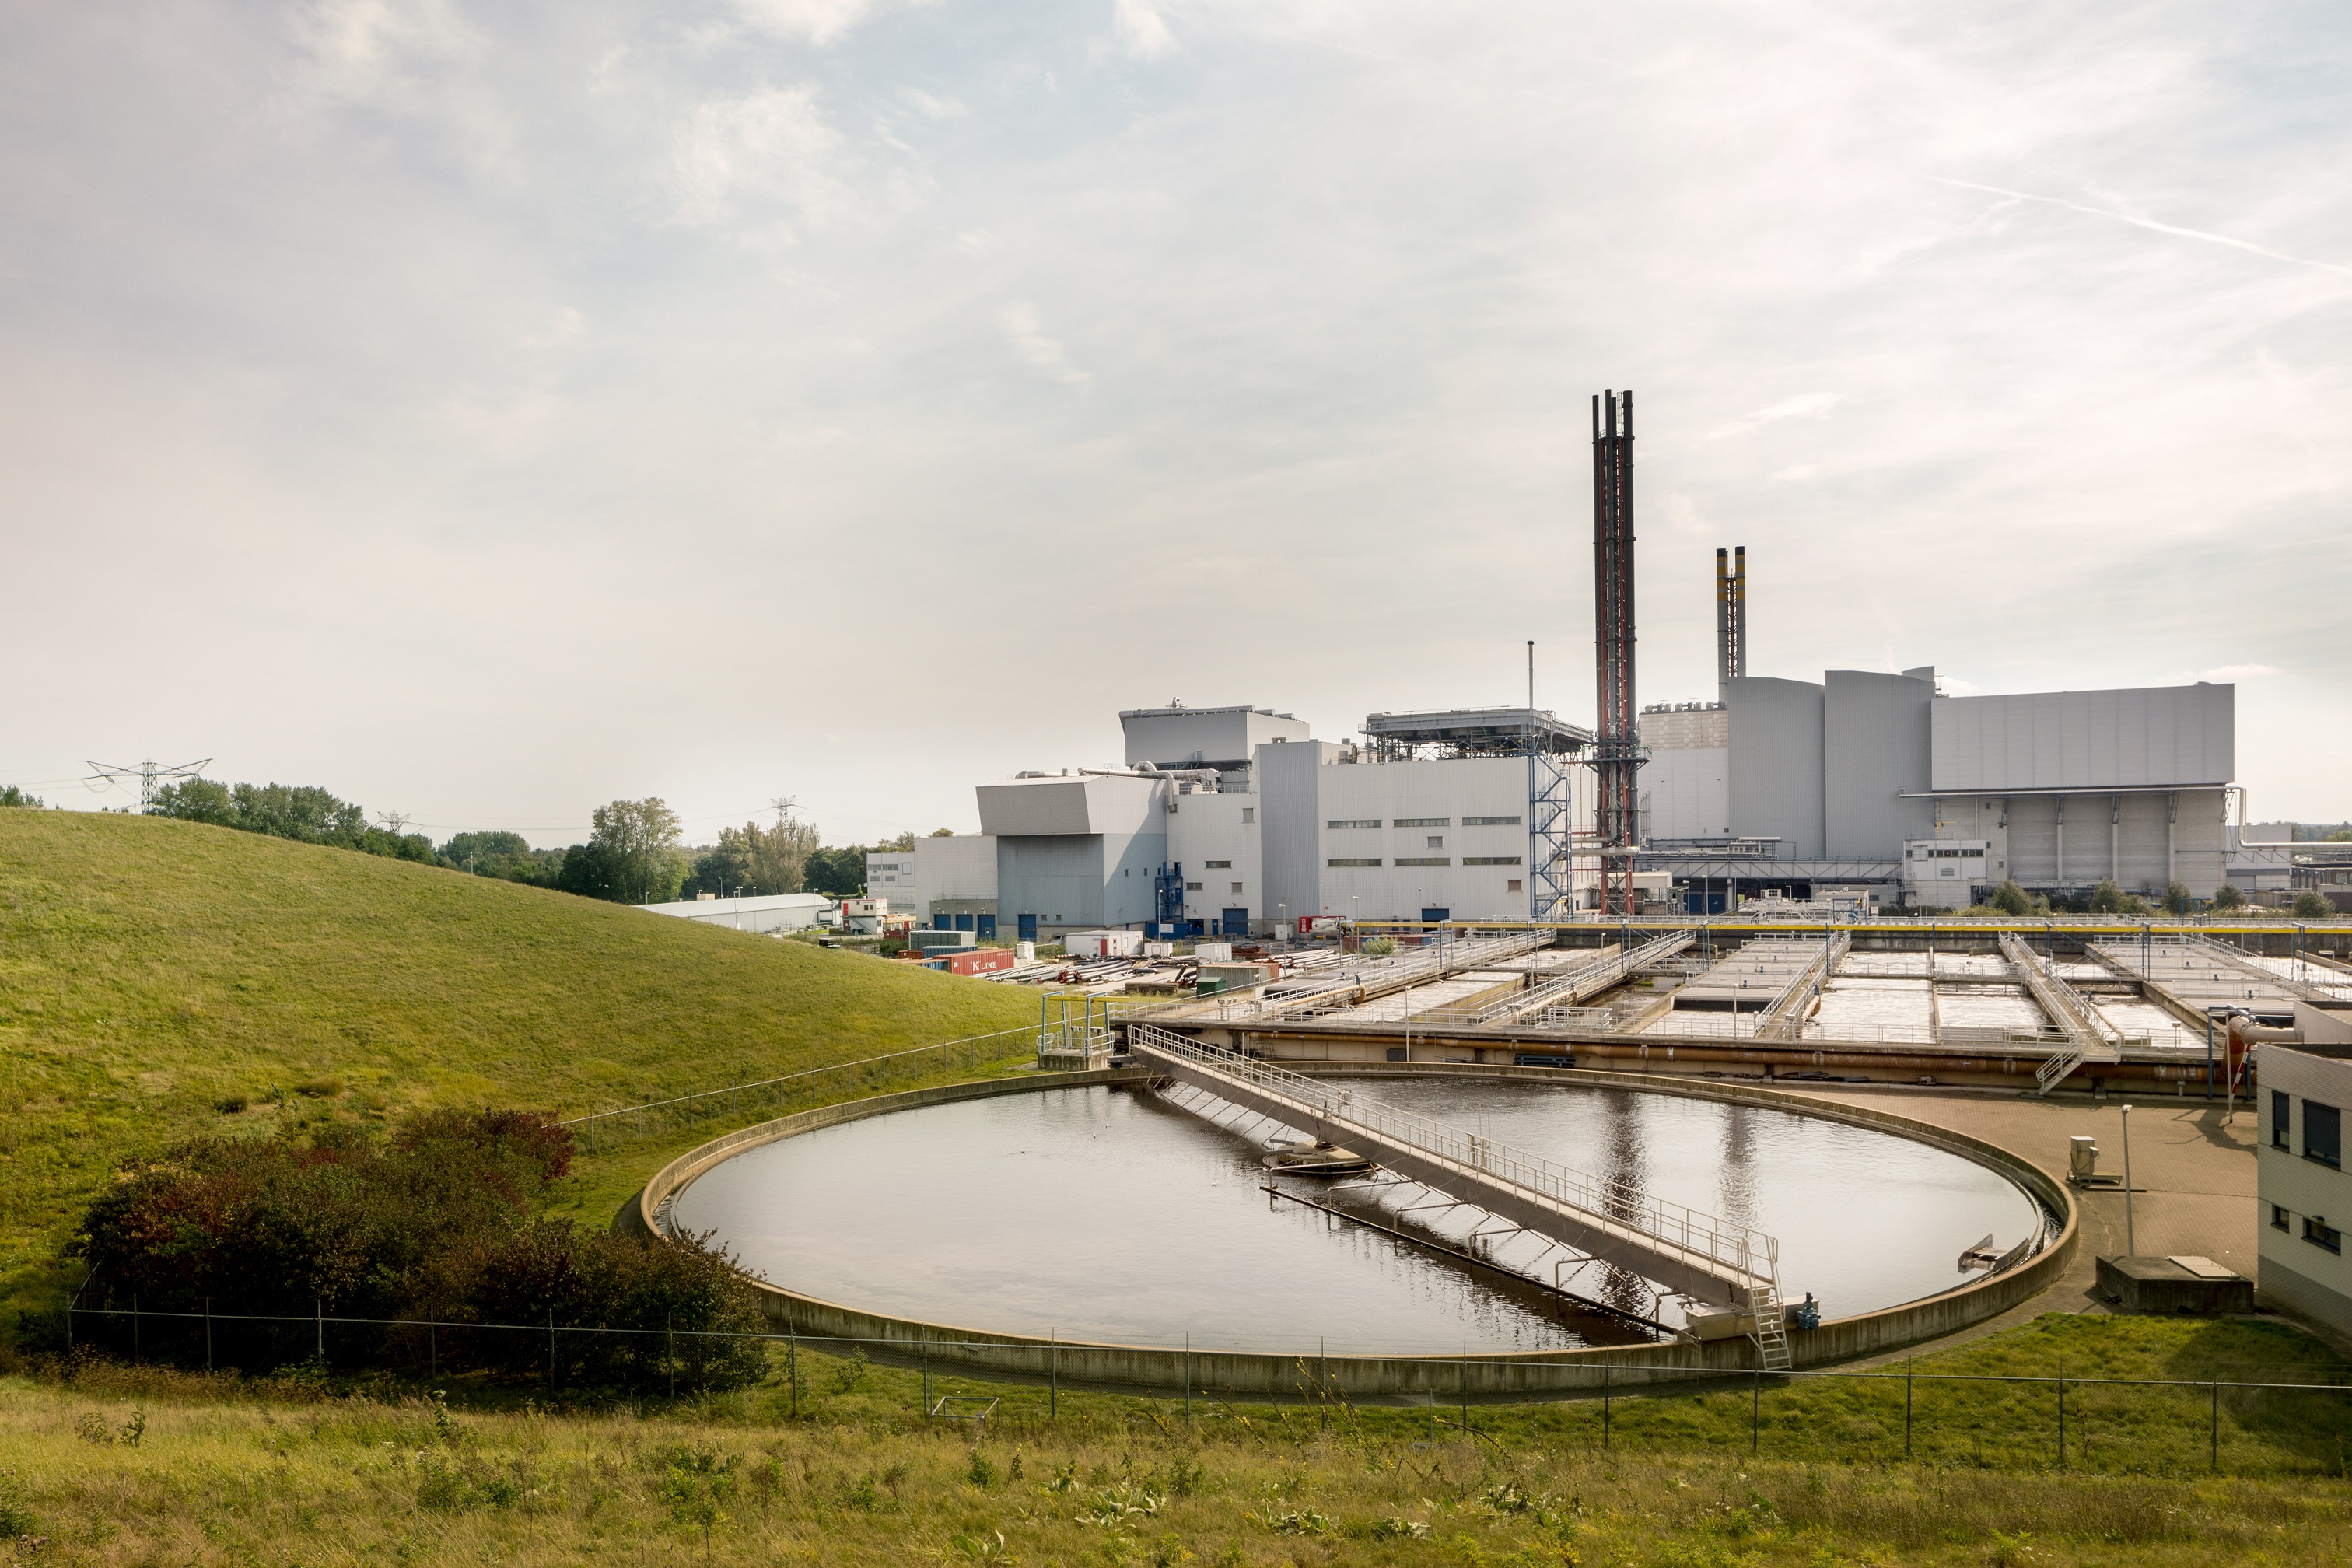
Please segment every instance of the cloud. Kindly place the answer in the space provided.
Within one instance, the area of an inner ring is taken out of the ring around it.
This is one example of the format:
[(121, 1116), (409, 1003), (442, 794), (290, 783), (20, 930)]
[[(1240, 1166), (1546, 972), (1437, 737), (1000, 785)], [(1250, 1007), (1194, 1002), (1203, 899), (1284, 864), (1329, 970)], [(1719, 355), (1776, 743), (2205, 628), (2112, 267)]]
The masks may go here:
[(2344, 274), (2352, 274), (2352, 266), (2297, 256), (2229, 236), (2171, 225), (2112, 208), (2096, 207), (2056, 197), (1939, 176), (1928, 176), (1943, 184), (2000, 195), (2011, 200), (2041, 203), (2091, 216), (2100, 216), (2161, 234), (2230, 247), (2273, 260)]
[(1061, 344), (1043, 332), (1030, 306), (1016, 303), (1004, 309), (1001, 320), (1007, 336), (1018, 353), (1035, 369), (1047, 377), (1081, 391), (1091, 387), (1092, 374), (1073, 366)]
[(585, 328), (585, 317), (577, 308), (563, 306), (555, 311), (546, 326), (539, 332), (526, 336), (523, 341), (526, 347), (537, 349), (551, 349), (567, 345), (580, 336)]
[(288, 24), (299, 55), (289, 79), (294, 97), (304, 100), (377, 104), (394, 103), (412, 96), (422, 72), (436, 65), (463, 59), (478, 52), (483, 40), (452, 0), (312, 0), (291, 12)]
[(1771, 423), (1791, 419), (1819, 419), (1826, 416), (1842, 400), (1843, 394), (1822, 392), (1794, 395), (1753, 411), (1710, 432), (1711, 438), (1720, 438), (1751, 430)]
[(840, 40), (879, 7), (876, 0), (736, 0), (735, 9), (745, 24), (753, 29), (779, 38), (803, 41), (824, 47)]
[(2238, 663), (2220, 666), (2202, 671), (2198, 679), (2208, 681), (2223, 682), (2276, 675), (2283, 672), (2279, 668), (2261, 663)]
[(806, 84), (785, 89), (770, 88), (700, 104), (673, 143), (673, 174), (677, 220), (695, 226), (723, 225), (744, 216), (746, 207), (782, 207), (819, 226), (848, 198), (837, 165), (844, 142), (818, 109), (816, 88)]
[(1130, 58), (1139, 59), (1155, 59), (1174, 50), (1175, 41), (1165, 19), (1151, 0), (1114, 0), (1113, 36), (1121, 50)]

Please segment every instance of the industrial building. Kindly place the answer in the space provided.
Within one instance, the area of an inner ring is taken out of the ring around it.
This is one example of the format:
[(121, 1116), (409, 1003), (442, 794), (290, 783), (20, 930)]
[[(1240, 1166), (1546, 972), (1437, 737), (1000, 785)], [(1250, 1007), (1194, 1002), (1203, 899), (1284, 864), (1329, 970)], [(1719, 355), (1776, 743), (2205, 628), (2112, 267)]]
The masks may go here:
[(1653, 706), (1640, 715), (1646, 765), (1643, 866), (1674, 872), (1696, 913), (1725, 910), (1732, 897), (1786, 888), (1801, 898), (1817, 884), (1876, 887), (1912, 908), (1965, 908), (2004, 879), (2035, 891), (2074, 895), (2110, 879), (2127, 891), (2155, 894), (2175, 880), (2207, 899), (2227, 879), (2234, 754), (2234, 688), (2221, 685), (1949, 698), (1938, 689), (1932, 666), (1900, 672), (1828, 671), (1819, 683), (1742, 675), (1727, 679), (1717, 702)]
[(934, 925), (1031, 935), (1130, 926), (1235, 934), (1325, 919), (1519, 921), (1639, 911), (1662, 889), (1687, 913), (1727, 912), (1759, 894), (1952, 910), (1979, 902), (2000, 882), (2069, 896), (2107, 881), (2149, 895), (2176, 881), (2208, 899), (2249, 859), (2227, 817), (2234, 791), (2234, 688), (2223, 685), (1953, 697), (1941, 691), (1932, 665), (1890, 672), (1832, 669), (1817, 682), (1748, 674), (1748, 552), (1717, 551), (1715, 700), (1635, 707), (1633, 397), (1614, 392), (1593, 398), (1596, 727), (1587, 731), (1532, 705), (1524, 706), (1369, 715), (1360, 741), (1318, 741), (1296, 715), (1247, 705), (1125, 710), (1122, 767), (1025, 773), (978, 786), (981, 835), (921, 841), (911, 854), (871, 858), (868, 889)]

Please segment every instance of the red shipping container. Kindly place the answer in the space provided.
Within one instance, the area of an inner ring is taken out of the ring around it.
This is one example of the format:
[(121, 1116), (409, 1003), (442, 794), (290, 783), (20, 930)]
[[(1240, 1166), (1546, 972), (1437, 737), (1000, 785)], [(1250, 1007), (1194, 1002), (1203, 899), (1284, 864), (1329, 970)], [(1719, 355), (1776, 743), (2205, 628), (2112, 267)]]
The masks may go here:
[(1013, 950), (1001, 948), (945, 950), (948, 973), (967, 975), (987, 973), (1013, 968), (1016, 962), (1016, 954)]

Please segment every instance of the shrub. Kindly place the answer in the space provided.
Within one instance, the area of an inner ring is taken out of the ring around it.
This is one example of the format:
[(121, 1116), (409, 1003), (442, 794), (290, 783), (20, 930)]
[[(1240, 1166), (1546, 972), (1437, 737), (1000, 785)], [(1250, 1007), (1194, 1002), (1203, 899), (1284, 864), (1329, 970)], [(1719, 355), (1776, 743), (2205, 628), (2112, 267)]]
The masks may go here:
[(2334, 912), (2333, 907), (2324, 896), (2315, 891), (2306, 889), (2294, 895), (2290, 913), (2297, 920), (2317, 920), (2329, 918)]
[(341, 1095), (345, 1089), (344, 1080), (334, 1077), (321, 1077), (296, 1084), (297, 1092), (306, 1097), (316, 1099), (331, 1099)]
[(220, 1113), (232, 1115), (240, 1113), (246, 1110), (248, 1103), (247, 1097), (240, 1093), (232, 1093), (222, 1097), (216, 1101), (215, 1108)]
[(2246, 900), (2242, 892), (2236, 887), (2226, 883), (2218, 889), (2212, 900), (2212, 908), (2218, 910), (2233, 910), (2245, 908)]
[(2174, 879), (2166, 885), (2160, 896), (2161, 906), (2168, 912), (2177, 916), (2185, 916), (2190, 912), (2193, 905), (2193, 897), (2186, 884)]
[(2032, 911), (2032, 900), (2014, 879), (2003, 880), (1995, 889), (1990, 901), (1992, 909), (2001, 914), (2014, 917), (2027, 915)]

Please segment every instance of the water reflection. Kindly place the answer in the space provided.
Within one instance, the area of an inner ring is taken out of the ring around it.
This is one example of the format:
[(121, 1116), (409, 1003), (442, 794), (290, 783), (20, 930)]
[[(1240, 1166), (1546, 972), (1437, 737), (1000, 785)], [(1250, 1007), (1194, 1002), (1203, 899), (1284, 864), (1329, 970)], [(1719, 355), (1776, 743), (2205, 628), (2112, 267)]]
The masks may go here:
[[(895, 1113), (806, 1134), (732, 1158), (696, 1181), (677, 1202), (679, 1225), (717, 1234), (773, 1282), (827, 1300), (965, 1327), (1108, 1341), (1304, 1350), (1420, 1352), (1528, 1350), (1643, 1339), (1642, 1331), (1536, 1288), (1415, 1243), (1463, 1244), (1473, 1215), (1441, 1205), (1413, 1209), (1409, 1195), (1270, 1175), (1258, 1163), (1264, 1123), (1220, 1130), (1146, 1091), (1097, 1088), (1011, 1095)], [(1950, 1287), (1958, 1251), (1990, 1229), (2004, 1247), (2039, 1221), (2032, 1203), (1998, 1175), (1951, 1154), (1881, 1133), (1771, 1110), (1633, 1092), (1471, 1082), (1393, 1081), (1362, 1087), (1370, 1094), (1578, 1167), (1622, 1178), (1662, 1197), (1757, 1225), (1780, 1237), (1783, 1287), (1818, 1293), (1832, 1315), (1872, 1310)], [(1560, 1281), (1623, 1312), (1650, 1316), (1656, 1303), (1643, 1282), (1595, 1264)], [(1481, 1242), (1499, 1265), (1531, 1265), (1548, 1280), (1564, 1256), (1525, 1234)], [(1379, 1232), (1278, 1194), (1377, 1221)]]

